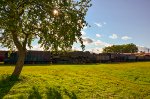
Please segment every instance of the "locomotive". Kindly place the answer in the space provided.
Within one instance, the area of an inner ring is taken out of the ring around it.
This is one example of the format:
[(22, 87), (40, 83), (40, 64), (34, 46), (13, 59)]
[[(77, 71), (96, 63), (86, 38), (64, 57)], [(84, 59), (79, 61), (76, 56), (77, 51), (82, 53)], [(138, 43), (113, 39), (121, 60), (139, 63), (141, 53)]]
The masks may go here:
[[(48, 51), (27, 51), (24, 63), (27, 64), (51, 64), (49, 63), (58, 64), (76, 64), (93, 63), (102, 63), (119, 62), (124, 62), (141, 61), (150, 61), (150, 54), (140, 53), (107, 53), (98, 53), (100, 54), (92, 53), (88, 52), (90, 51), (82, 52), (84, 51), (79, 51), (65, 52), (55, 53)], [(16, 51), (14, 52), (9, 53), (8, 51), (0, 51), (0, 62), (4, 62), (6, 64), (15, 64), (17, 61), (18, 57), (18, 53)]]

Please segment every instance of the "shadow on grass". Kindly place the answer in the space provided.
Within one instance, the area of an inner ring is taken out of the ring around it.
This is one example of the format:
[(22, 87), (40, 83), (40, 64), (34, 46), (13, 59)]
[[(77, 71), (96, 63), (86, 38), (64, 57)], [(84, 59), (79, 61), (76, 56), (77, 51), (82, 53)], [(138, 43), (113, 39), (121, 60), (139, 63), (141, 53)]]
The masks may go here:
[[(46, 89), (46, 90), (45, 94), (46, 92), (46, 97), (44, 99), (65, 99), (63, 97), (64, 95), (70, 99), (77, 99), (77, 97), (74, 92), (70, 92), (66, 89), (65, 88), (62, 92), (59, 88), (61, 87), (54, 87), (56, 88), (49, 87), (47, 88)], [(28, 98), (29, 99), (43, 99), (42, 97), (42, 93), (41, 95), (38, 88), (34, 86), (33, 88), (32, 86), (32, 90), (31, 90), (29, 95)]]
[(42, 97), (37, 87), (32, 87), (32, 91), (31, 89), (29, 96), (28, 97), (28, 99), (42, 99)]
[[(76, 94), (72, 91), (67, 91), (69, 90), (65, 89), (62, 90), (60, 86), (56, 86), (58, 87), (46, 87), (46, 89), (44, 93), (45, 95), (44, 99), (64, 99), (64, 96), (69, 98), (70, 99), (77, 99), (77, 98)], [(12, 77), (7, 75), (4, 75), (0, 76), (0, 99), (2, 99), (8, 94), (9, 94), (10, 91), (13, 86), (17, 83), (21, 81), (21, 79), (12, 78)], [(40, 91), (38, 87), (33, 86), (28, 95), (28, 97), (25, 96), (25, 97), (22, 95), (19, 97), (17, 98), (20, 99), (27, 99), (25, 98), (31, 99), (43, 99), (43, 93), (40, 93)]]
[(8, 94), (10, 90), (17, 82), (18, 81), (20, 80), (15, 78), (14, 78), (8, 75), (2, 75), (0, 79), (0, 99), (1, 99), (6, 95)]

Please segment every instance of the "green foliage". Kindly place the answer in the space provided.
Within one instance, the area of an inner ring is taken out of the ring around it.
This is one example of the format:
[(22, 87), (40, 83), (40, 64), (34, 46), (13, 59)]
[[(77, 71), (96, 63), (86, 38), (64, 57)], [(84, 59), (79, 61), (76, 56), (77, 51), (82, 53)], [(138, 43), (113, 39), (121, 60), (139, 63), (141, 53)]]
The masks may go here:
[(103, 53), (133, 53), (138, 52), (138, 49), (136, 45), (132, 43), (130, 44), (116, 45), (111, 46), (107, 47), (106, 46), (103, 50)]
[[(56, 65), (26, 66), (24, 68), (20, 80), (16, 82), (10, 81), (7, 82), (4, 80), (8, 77), (1, 77), (3, 78), (0, 82), (1, 82), (5, 81), (4, 83), (0, 83), (0, 98), (5, 99), (28, 99), (29, 97), (33, 99), (41, 98), (44, 99), (48, 99), (51, 97), (55, 97), (55, 99), (57, 99), (56, 97), (64, 99), (119, 99), (125, 99), (123, 98), (132, 99), (149, 99), (150, 97), (150, 66), (150, 62), (138, 62), (136, 63), (124, 63), (108, 64), (104, 64), (82, 65)], [(0, 77), (3, 75), (10, 74), (12, 71), (14, 67), (12, 66), (0, 66)]]
[(0, 43), (5, 47), (12, 49), (25, 50), (27, 46), (30, 48), (32, 47), (31, 44), (33, 40), (38, 38), (39, 42), (38, 43), (47, 50), (53, 49), (54, 50), (58, 50), (60, 47), (63, 51), (67, 48), (71, 48), (74, 42), (80, 41), (81, 45), (81, 46), (84, 50), (83, 40), (82, 42), (81, 34), (81, 30), (84, 26), (88, 25), (86, 21), (85, 20), (85, 16), (88, 9), (91, 6), (90, 1), (92, 0), (83, 0), (79, 1), (73, 0), (0, 0), (0, 30), (4, 30), (1, 32)]

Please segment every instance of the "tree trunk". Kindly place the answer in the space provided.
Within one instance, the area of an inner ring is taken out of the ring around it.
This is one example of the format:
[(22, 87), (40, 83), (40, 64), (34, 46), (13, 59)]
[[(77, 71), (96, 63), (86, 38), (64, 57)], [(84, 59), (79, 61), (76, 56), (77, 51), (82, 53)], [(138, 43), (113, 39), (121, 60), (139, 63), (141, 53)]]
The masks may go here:
[(19, 55), (15, 68), (11, 76), (17, 78), (18, 78), (22, 70), (24, 63), (25, 55), (26, 51), (18, 51), (18, 55)]

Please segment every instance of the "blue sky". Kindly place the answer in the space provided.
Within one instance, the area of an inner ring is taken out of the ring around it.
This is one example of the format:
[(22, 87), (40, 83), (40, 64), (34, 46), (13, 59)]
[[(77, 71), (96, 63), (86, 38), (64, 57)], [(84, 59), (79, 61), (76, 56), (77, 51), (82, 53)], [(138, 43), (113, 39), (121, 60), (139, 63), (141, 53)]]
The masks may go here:
[[(82, 30), (84, 41), (85, 46), (86, 44), (86, 50), (93, 51), (101, 51), (103, 47), (115, 44), (122, 44), (133, 43), (139, 46), (149, 47), (150, 49), (150, 43), (149, 45), (150, 39), (149, 40), (150, 34), (150, 0), (92, 0), (92, 6), (89, 10), (87, 14), (86, 19), (89, 24), (92, 27), (86, 27)], [(74, 49), (81, 49), (79, 44), (74, 44)], [(33, 45), (34, 49), (40, 49), (38, 45), (34, 42)]]
[[(90, 8), (86, 17), (87, 22), (92, 26), (87, 28), (83, 30), (84, 38), (86, 38), (85, 42), (86, 48), (86, 50), (100, 50), (105, 46), (111, 45), (114, 44), (120, 44), (133, 43), (139, 46), (150, 47), (150, 43), (149, 45), (150, 39), (149, 40), (150, 34), (150, 0), (92, 0), (92, 2), (93, 6)], [(88, 42), (88, 41), (90, 39), (94, 42)]]

